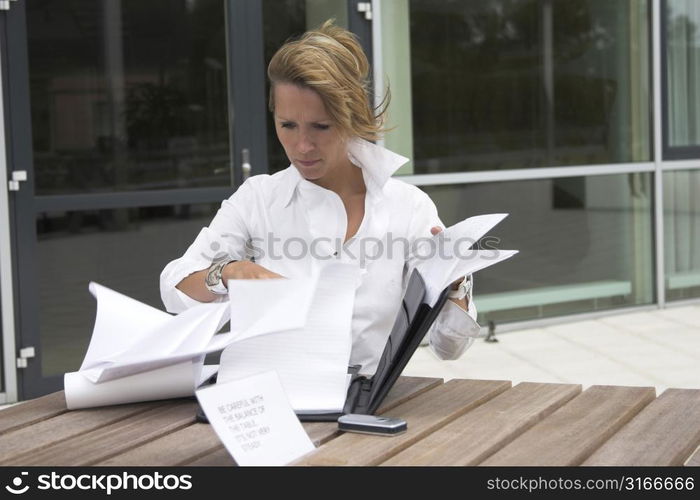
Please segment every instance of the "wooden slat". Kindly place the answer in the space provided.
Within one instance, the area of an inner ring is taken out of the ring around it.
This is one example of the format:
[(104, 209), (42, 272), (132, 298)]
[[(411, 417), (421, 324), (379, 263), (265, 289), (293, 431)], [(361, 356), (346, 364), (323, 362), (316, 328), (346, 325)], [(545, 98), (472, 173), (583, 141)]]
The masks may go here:
[[(177, 466), (190, 464), (194, 461), (211, 454), (219, 456), (219, 451), (223, 451), (225, 456), (229, 457), (220, 440), (213, 429), (209, 424), (196, 423), (159, 438), (95, 464), (102, 466), (151, 466), (155, 465), (164, 466)], [(334, 435), (338, 424), (327, 422), (304, 423), (305, 429), (316, 446), (328, 440), (327, 436)], [(234, 461), (229, 458), (216, 465), (235, 465)]]
[(521, 383), (453, 421), (385, 462), (384, 465), (476, 465), (582, 392), (580, 385), (531, 383)]
[[(70, 411), (51, 418), (40, 420), (32, 425), (22, 426), (0, 436), (0, 465), (20, 465), (24, 463), (17, 457), (21, 455), (30, 455), (35, 451), (84, 433), (101, 429), (106, 426), (148, 411), (165, 403), (140, 403)], [(28, 416), (24, 421), (30, 421), (32, 417)], [(44, 411), (42, 406), (39, 411)]]
[[(313, 443), (317, 447), (333, 438), (339, 434), (336, 422), (304, 422), (303, 426)], [(207, 454), (202, 455), (193, 460), (187, 461), (177, 465), (200, 466), (235, 466), (235, 462), (223, 445), (220, 444), (215, 450)]]
[(578, 465), (656, 397), (654, 388), (642, 387), (593, 386), (484, 461), (482, 465), (554, 465)]
[(313, 443), (317, 447), (338, 435), (337, 422), (303, 422), (302, 424), (307, 434)]
[[(395, 384), (380, 407), (378, 413), (387, 411), (429, 390), (442, 384), (442, 379), (436, 378), (414, 377), (400, 377)], [(339, 433), (336, 422), (304, 422), (303, 426), (315, 446), (319, 446), (336, 437)], [(193, 453), (191, 462), (179, 462), (173, 465), (234, 465), (235, 463), (221, 444), (220, 444), (215, 450), (201, 453)], [(171, 465), (171, 462), (167, 462), (162, 465)]]
[(667, 389), (662, 395), (646, 407), (624, 427), (590, 456), (582, 465), (661, 466), (679, 466), (684, 464), (700, 443), (700, 390), (682, 389)]
[(109, 466), (175, 466), (215, 450), (222, 444), (210, 424), (194, 423), (193, 424), (178, 430), (134, 448), (129, 449), (122, 453), (96, 463), (94, 465)]
[(695, 466), (700, 467), (700, 446), (686, 462), (684, 465), (689, 466)]
[(65, 397), (63, 391), (61, 391), (15, 405), (1, 411), (0, 414), (0, 435), (38, 422), (59, 415), (68, 411), (66, 407)]
[(189, 466), (231, 466), (236, 465), (235, 462), (225, 448), (221, 447), (214, 452), (199, 458), (187, 464)]
[(191, 400), (176, 400), (170, 403), (130, 417), (100, 428), (15, 458), (15, 463), (25, 465), (47, 465), (51, 466), (62, 465), (68, 466), (81, 465), (91, 465), (179, 429), (195, 422), (196, 403)]
[(408, 424), (408, 431), (400, 435), (389, 437), (365, 435), (354, 433), (345, 433), (327, 443), (294, 464), (297, 465), (375, 465), (384, 461), (468, 411), (482, 404), (510, 387), (510, 382), (505, 381), (465, 380), (454, 380), (424, 393), (392, 409), (389, 413), (405, 419)]
[[(394, 408), (423, 393), (442, 384), (444, 379), (436, 378), (414, 377), (400, 377), (392, 388), (387, 396), (378, 409), (376, 414), (380, 414), (390, 411)], [(316, 447), (320, 446), (340, 434), (338, 430), (336, 422), (306, 422), (303, 427)]]
[(438, 378), (416, 377), (403, 376), (398, 378), (396, 382), (389, 392), (377, 411), (377, 413), (382, 413), (391, 409), (425, 392), (442, 384), (444, 379)]
[[(377, 411), (378, 415), (384, 413), (433, 388), (437, 387), (443, 383), (443, 379), (437, 378), (411, 377), (400, 377), (395, 384)], [(311, 440), (317, 447), (340, 434), (338, 430), (336, 422), (328, 422), (316, 423), (306, 422), (304, 427)]]

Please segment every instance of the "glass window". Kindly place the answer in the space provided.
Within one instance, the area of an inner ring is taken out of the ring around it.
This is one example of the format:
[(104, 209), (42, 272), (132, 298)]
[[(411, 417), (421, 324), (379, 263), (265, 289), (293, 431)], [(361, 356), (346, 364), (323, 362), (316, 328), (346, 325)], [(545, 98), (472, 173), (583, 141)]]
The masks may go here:
[(112, 1), (74, 0), (70, 2), (27, 2), (28, 45), (36, 195), (230, 185), (226, 43), (224, 5), (221, 0), (130, 0)]
[(181, 256), (202, 228), (208, 225), (221, 203), (214, 204), (149, 207), (51, 213), (39, 213), (36, 220), (38, 237), (37, 260), (39, 283), (39, 317), (43, 375), (48, 376), (78, 369), (86, 352), (94, 322), (96, 305), (88, 291), (89, 282), (94, 281), (164, 311), (159, 292), (159, 274), (168, 262)]
[(444, 223), (450, 225), (469, 216), (484, 213), (505, 212), (511, 214), (490, 232), (489, 239), (480, 241), (482, 247), (520, 250), (519, 254), (502, 263), (477, 273), (475, 277), (475, 300), (481, 325), (492, 320), (496, 322), (517, 321), (651, 303), (653, 299), (652, 225), (650, 173), (629, 174), (425, 187), (426, 191), (436, 203)]
[(700, 297), (700, 201), (697, 196), (700, 191), (700, 171), (696, 170), (668, 172), (664, 173), (664, 249), (666, 280), (666, 300), (675, 300), (689, 298)]
[(664, 81), (666, 90), (665, 123), (665, 158), (687, 158), (700, 156), (700, 35), (698, 31), (700, 24), (700, 3), (695, 0), (668, 0), (665, 4), (664, 31), (665, 35), (665, 70)]
[[(410, 0), (410, 54), (411, 100), (397, 96), (403, 104), (412, 106), (414, 166), (415, 174), (645, 161), (650, 159), (650, 122), (648, 4), (646, 0), (496, 0), (485, 2)], [(390, 123), (398, 127), (395, 134), (402, 134), (402, 123)]]
[[(3, 327), (2, 322), (0, 317), (0, 392), (6, 392), (5, 383), (4, 363), (3, 338)], [(0, 280), (3, 278), (0, 276)]]

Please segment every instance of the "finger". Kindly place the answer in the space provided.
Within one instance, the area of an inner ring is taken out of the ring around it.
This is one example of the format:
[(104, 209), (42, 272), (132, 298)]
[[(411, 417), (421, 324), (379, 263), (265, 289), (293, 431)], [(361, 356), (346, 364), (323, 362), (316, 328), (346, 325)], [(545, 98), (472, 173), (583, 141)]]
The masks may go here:
[(442, 231), (442, 228), (437, 226), (435, 226), (430, 229), (432, 235), (436, 235)]
[(260, 278), (267, 279), (281, 279), (285, 277), (281, 275), (271, 271), (269, 271), (259, 276)]

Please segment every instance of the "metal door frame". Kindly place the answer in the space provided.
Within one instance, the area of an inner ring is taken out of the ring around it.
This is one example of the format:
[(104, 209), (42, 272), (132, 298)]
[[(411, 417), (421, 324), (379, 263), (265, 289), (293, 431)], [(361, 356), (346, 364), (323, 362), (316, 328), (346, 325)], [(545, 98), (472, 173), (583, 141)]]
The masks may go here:
[(9, 193), (6, 188), (9, 177), (7, 166), (6, 136), (5, 93), (6, 85), (4, 79), (7, 74), (6, 66), (7, 56), (6, 30), (7, 16), (3, 11), (0, 15), (0, 177), (5, 185), (0, 186), (0, 311), (1, 315), (0, 334), (2, 341), (0, 348), (2, 355), (2, 384), (0, 384), (0, 404), (18, 401), (17, 376), (15, 362), (15, 336), (11, 333), (15, 331), (15, 310), (13, 281), (12, 242)]

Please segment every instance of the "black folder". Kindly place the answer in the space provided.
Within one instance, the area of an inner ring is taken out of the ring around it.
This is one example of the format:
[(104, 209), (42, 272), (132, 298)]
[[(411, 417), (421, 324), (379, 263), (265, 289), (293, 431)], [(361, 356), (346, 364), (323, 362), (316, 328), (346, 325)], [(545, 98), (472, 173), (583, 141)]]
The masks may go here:
[[(411, 275), (398, 313), (374, 375), (370, 377), (359, 374), (360, 366), (351, 366), (348, 371), (352, 376), (345, 403), (342, 412), (326, 413), (296, 413), (300, 421), (336, 421), (342, 414), (374, 414), (398, 378), (447, 300), (448, 289), (444, 290), (432, 308), (426, 301), (426, 289), (424, 280), (418, 271), (414, 270)], [(200, 406), (197, 412), (197, 421), (208, 422)], [(211, 384), (216, 380), (212, 377)]]
[(351, 381), (342, 413), (296, 413), (301, 421), (334, 421), (343, 414), (374, 414), (377, 410), (407, 364), (445, 303), (448, 292), (447, 288), (442, 292), (435, 305), (431, 307), (425, 300), (426, 292), (425, 282), (418, 271), (414, 270), (411, 275), (402, 303), (374, 375), (369, 378), (358, 373), (360, 366), (350, 367)]

